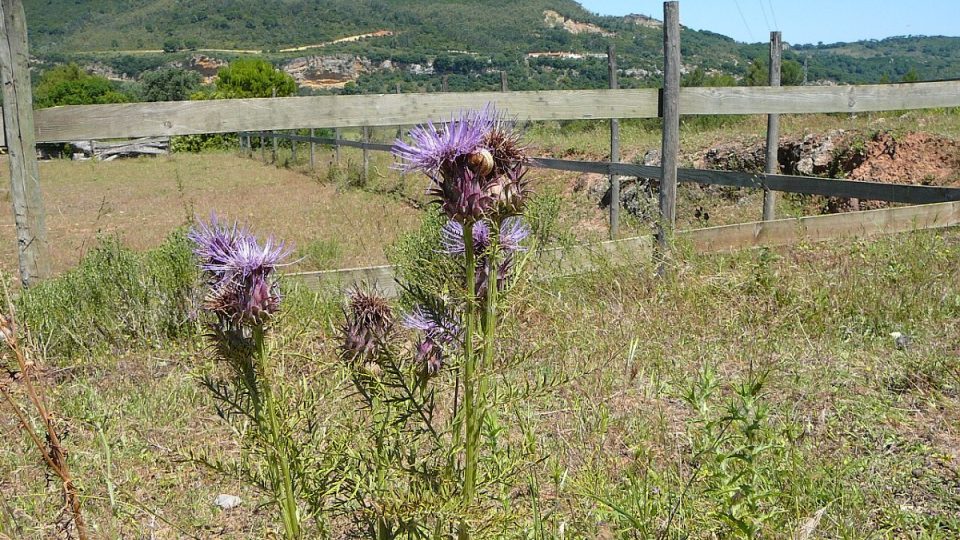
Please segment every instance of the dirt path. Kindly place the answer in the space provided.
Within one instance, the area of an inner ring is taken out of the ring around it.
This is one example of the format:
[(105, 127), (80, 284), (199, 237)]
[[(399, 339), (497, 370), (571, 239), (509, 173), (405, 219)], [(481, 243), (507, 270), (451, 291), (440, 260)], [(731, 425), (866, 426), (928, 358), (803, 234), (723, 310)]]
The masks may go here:
[[(331, 41), (279, 49), (280, 53), (296, 52), (325, 47), (331, 45), (343, 43), (353, 42), (368, 38), (392, 36), (395, 32), (388, 30), (378, 30), (378, 31), (348, 36), (336, 39)], [(223, 53), (246, 54), (264, 54), (266, 51), (262, 49), (236, 49), (214, 48), (197, 48), (190, 51), (200, 53)], [(109, 50), (81, 51), (85, 54), (159, 54), (165, 52), (161, 49), (149, 49), (131, 50)]]

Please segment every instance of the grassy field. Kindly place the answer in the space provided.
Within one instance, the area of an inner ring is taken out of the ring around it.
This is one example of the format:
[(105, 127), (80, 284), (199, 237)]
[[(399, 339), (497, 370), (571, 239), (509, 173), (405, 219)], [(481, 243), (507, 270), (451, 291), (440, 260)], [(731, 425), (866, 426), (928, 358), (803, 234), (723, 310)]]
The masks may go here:
[[(483, 430), (487, 459), (523, 454), (526, 464), (518, 473), (493, 481), (499, 490), (482, 509), (501, 528), (485, 531), (490, 538), (747, 538), (746, 529), (763, 538), (957, 538), (960, 526), (960, 230), (948, 230), (703, 257), (679, 244), (667, 278), (658, 278), (650, 261), (638, 259), (587, 274), (522, 284), (505, 308), (492, 386), (508, 397)], [(262, 538), (280, 534), (276, 512), (265, 496), (235, 476), (214, 473), (188, 459), (198, 451), (244, 460), (235, 432), (221, 419), (199, 379), (220, 369), (208, 356), (200, 325), (175, 301), (179, 291), (159, 291), (170, 279), (150, 273), (182, 249), (168, 243), (142, 267), (126, 252), (101, 249), (95, 262), (68, 274), (44, 293), (23, 297), (26, 320), (46, 334), (63, 333), (80, 345), (61, 355), (53, 340), (33, 357), (42, 367), (94, 538)], [(99, 163), (51, 162), (42, 165), (56, 267), (66, 273), (102, 234), (118, 234), (136, 250), (155, 247), (191, 218), (214, 210), (296, 243), (305, 268), (381, 263), (387, 246), (420, 224), (423, 180), (397, 177), (382, 154), (374, 164), (375, 177), (364, 184), (357, 179), (357, 153), (345, 153), (344, 166), (308, 170), (302, 163), (278, 168), (226, 153)], [(320, 397), (310, 413), (331, 447), (370, 449), (367, 433), (358, 428), (366, 414), (337, 353), (344, 300), (289, 285), (271, 339), (284, 382)], [(0, 414), (0, 538), (54, 538), (62, 497), (12, 414)], [(601, 239), (604, 212), (570, 187), (575, 177), (534, 170), (537, 190), (554, 198), (557, 238)], [(604, 130), (546, 125), (529, 132), (544, 154), (599, 157)], [(691, 188), (680, 199), (684, 224), (694, 224), (693, 208), (708, 203), (720, 222), (755, 220), (761, 210), (759, 193), (721, 202)], [(901, 122), (904, 130), (921, 123), (938, 133), (956, 135), (956, 116), (908, 117), (810, 117), (801, 130), (785, 118), (785, 130), (801, 132), (849, 123)], [(762, 138), (762, 123), (748, 120), (711, 130), (686, 128), (683, 143), (691, 154), (727, 137)], [(628, 122), (624, 130), (629, 155), (656, 147), (655, 132)], [(335, 537), (364, 537), (349, 511), (329, 516), (328, 531)], [(167, 331), (140, 306), (158, 306), (177, 319), (177, 331)], [(241, 496), (242, 505), (222, 511), (212, 501), (220, 493)], [(150, 303), (125, 287), (126, 279), (165, 300)], [(783, 213), (806, 211), (797, 201), (783, 200)], [(16, 266), (12, 246), (6, 247), (3, 270)]]
[[(517, 529), (506, 537), (583, 538), (645, 538), (664, 531), (673, 512), (669, 538), (703, 538), (737, 536), (724, 514), (737, 510), (758, 521), (764, 537), (790, 537), (817, 518), (812, 538), (954, 538), (960, 531), (960, 373), (958, 369), (960, 290), (957, 286), (960, 234), (952, 232), (899, 235), (878, 240), (711, 257), (683, 256), (672, 280), (658, 281), (644, 263), (528, 286), (509, 310), (501, 354), (514, 360), (499, 367), (496, 384), (506, 387), (557, 381), (505, 406), (500, 444), (516, 444), (521, 433), (534, 439), (535, 462), (503, 498)], [(97, 537), (183, 537), (262, 538), (277, 526), (261, 497), (242, 484), (182, 460), (189, 452), (204, 449), (236, 457), (238, 449), (197, 378), (213, 369), (196, 338), (155, 348), (105, 352), (55, 362), (48, 371), (89, 516)], [(346, 383), (346, 367), (337, 360), (332, 328), (340, 318), (339, 301), (292, 291), (277, 333), (286, 376), (326, 395), (320, 415), (333, 429), (360, 411)], [(8, 414), (0, 422), (0, 479), (3, 497), (0, 530), (14, 537), (47, 537), (58, 505), (55, 489), (44, 484), (41, 464)], [(738, 510), (736, 496), (723, 487), (745, 468), (754, 508)], [(217, 493), (239, 494), (245, 501), (240, 508), (224, 512), (211, 505)], [(717, 426), (733, 410), (748, 416), (719, 435)], [(745, 400), (736, 392), (762, 374), (763, 387)], [(902, 350), (889, 335), (896, 330), (912, 337)], [(361, 433), (339, 432), (339, 436), (363, 446)], [(748, 452), (748, 467), (731, 457)], [(544, 535), (525, 535), (537, 523)], [(342, 533), (350, 523), (334, 522)]]

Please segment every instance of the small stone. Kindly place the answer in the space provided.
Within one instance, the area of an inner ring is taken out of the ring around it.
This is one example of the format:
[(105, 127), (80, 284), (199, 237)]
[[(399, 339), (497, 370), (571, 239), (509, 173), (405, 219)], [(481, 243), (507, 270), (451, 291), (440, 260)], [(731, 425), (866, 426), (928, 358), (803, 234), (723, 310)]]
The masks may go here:
[(214, 499), (214, 504), (224, 510), (229, 510), (234, 508), (242, 504), (241, 498), (237, 496), (225, 494), (220, 494)]
[(900, 332), (894, 332), (890, 333), (890, 337), (894, 339), (894, 343), (898, 350), (904, 350), (908, 348), (912, 341), (911, 337)]
[(914, 468), (911, 473), (914, 478), (921, 478), (923, 475), (923, 469), (921, 468)]

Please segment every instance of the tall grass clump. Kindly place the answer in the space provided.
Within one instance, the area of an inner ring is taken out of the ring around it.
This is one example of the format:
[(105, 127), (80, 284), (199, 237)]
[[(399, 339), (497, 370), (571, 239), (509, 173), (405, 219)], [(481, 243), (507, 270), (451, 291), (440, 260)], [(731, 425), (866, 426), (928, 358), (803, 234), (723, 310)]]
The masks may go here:
[(68, 357), (137, 345), (151, 345), (188, 334), (194, 328), (189, 317), (198, 276), (188, 241), (183, 232), (175, 232), (159, 247), (139, 254), (125, 247), (117, 237), (106, 237), (86, 255), (77, 267), (56, 278), (45, 281), (23, 291), (16, 302), (22, 320), (32, 331), (32, 337), (49, 356)]

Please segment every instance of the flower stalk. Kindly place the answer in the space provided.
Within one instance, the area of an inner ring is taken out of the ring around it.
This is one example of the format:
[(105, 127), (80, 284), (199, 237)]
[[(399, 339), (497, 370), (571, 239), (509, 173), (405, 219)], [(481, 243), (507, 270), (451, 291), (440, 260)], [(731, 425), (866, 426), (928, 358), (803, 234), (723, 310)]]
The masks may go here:
[(288, 539), (298, 539), (301, 535), (298, 509), (290, 467), (285, 445), (285, 436), (280, 425), (277, 414), (277, 408), (269, 375), (268, 354), (264, 329), (262, 323), (253, 327), (253, 340), (257, 353), (262, 389), (263, 400), (267, 414), (270, 444), (268, 462), (271, 467), (273, 477), (279, 485), (279, 489), (275, 495), (281, 514), (285, 532)]
[(410, 133), (412, 145), (398, 139), (393, 152), (402, 162), (399, 168), (405, 171), (421, 171), (432, 180), (428, 193), (450, 220), (441, 229), (441, 250), (452, 257), (463, 257), (463, 298), (439, 301), (459, 315), (462, 326), (453, 333), (460, 339), (443, 339), (451, 334), (438, 320), (421, 316), (431, 310), (418, 307), (408, 318), (408, 325), (425, 333), (417, 347), (416, 359), (424, 364), (428, 376), (436, 373), (444, 358), (442, 346), (462, 345), (462, 366), (458, 373), (463, 387), (462, 404), (454, 394), (454, 416), (459, 423), (453, 433), (454, 444), (463, 443), (462, 496), (463, 504), (458, 536), (462, 540), (471, 537), (467, 516), (477, 507), (481, 446), (481, 430), (487, 409), (487, 382), (494, 359), (500, 288), (514, 269), (515, 252), (523, 250), (522, 243), (529, 232), (520, 219), (529, 190), (525, 175), (528, 157), (510, 123), (489, 106), (481, 110), (463, 113), (440, 126), (431, 123), (416, 127)]
[(465, 506), (473, 504), (475, 497), (478, 456), (479, 420), (477, 406), (477, 390), (475, 382), (476, 358), (473, 339), (476, 323), (476, 290), (474, 277), (476, 270), (473, 235), (473, 223), (468, 223), (463, 226), (463, 239), (465, 250), (466, 278), (466, 306), (465, 321), (463, 381), (464, 387), (465, 439), (465, 472), (463, 493)]
[(262, 455), (268, 472), (269, 490), (280, 511), (286, 539), (295, 540), (302, 536), (296, 488), (291, 463), (296, 457), (294, 444), (286, 429), (274, 389), (266, 332), (269, 323), (280, 308), (281, 298), (275, 270), (290, 253), (283, 243), (276, 242), (271, 238), (262, 244), (245, 228), (235, 224), (230, 226), (220, 223), (214, 215), (208, 223), (197, 223), (188, 236), (195, 244), (194, 252), (207, 279), (208, 291), (202, 307), (213, 317), (207, 326), (211, 348), (233, 372), (232, 389), (208, 379), (203, 382), (217, 397), (226, 401), (233, 411), (250, 419), (256, 428), (250, 444)]

